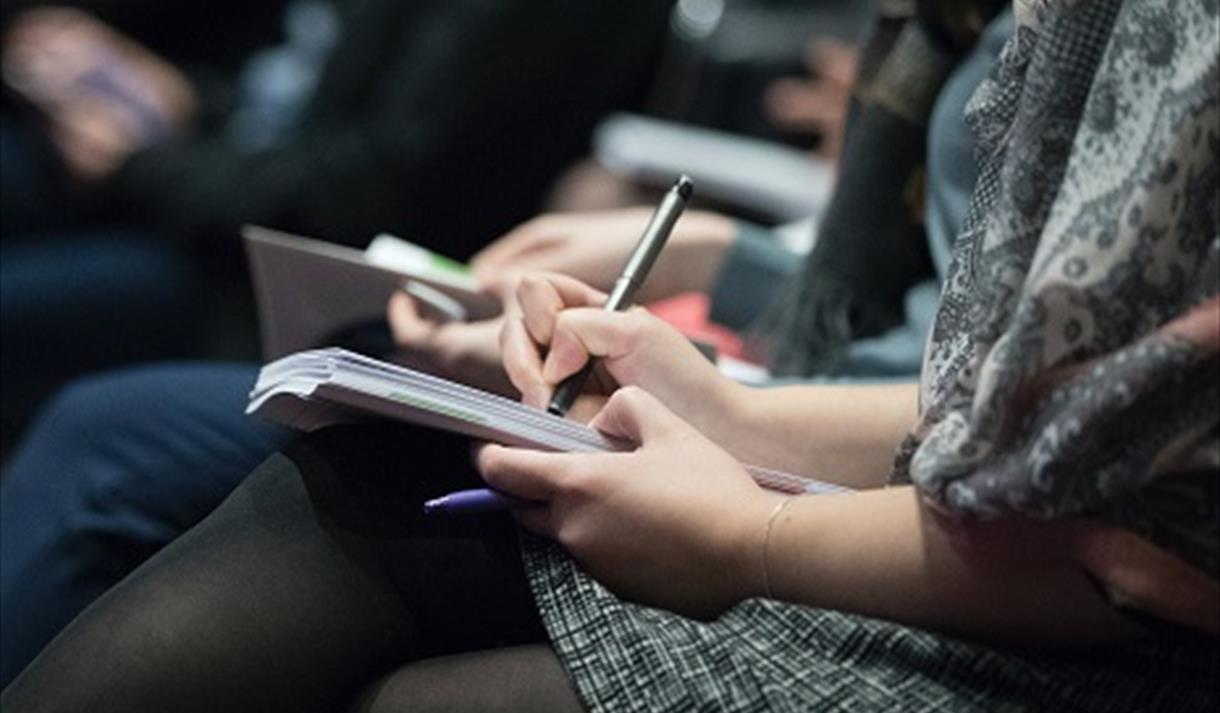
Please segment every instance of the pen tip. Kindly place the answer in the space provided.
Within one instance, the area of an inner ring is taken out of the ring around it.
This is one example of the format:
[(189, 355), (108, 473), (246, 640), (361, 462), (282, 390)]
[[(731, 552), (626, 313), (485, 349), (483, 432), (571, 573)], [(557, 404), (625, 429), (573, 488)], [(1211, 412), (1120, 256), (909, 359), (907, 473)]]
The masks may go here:
[(430, 514), (437, 510), (441, 505), (444, 498), (438, 498), (436, 499), (428, 500), (423, 505), (423, 510), (425, 514)]
[(689, 200), (693, 193), (693, 182), (689, 176), (682, 174), (675, 183), (675, 188), (681, 197), (685, 200)]

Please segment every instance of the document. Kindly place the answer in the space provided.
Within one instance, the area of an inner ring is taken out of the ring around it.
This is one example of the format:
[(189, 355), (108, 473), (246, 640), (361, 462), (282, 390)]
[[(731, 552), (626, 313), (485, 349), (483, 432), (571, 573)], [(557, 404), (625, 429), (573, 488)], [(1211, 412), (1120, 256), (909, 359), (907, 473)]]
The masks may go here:
[(383, 323), (387, 302), (396, 289), (410, 289), (415, 298), (442, 302), (450, 317), (472, 320), (491, 318), (500, 312), (500, 301), (482, 291), (479, 283), (464, 265), (390, 235), (377, 236), (365, 251), (249, 225), (243, 231), (258, 307), (264, 358), (273, 359), (305, 349), (326, 345), (335, 335), (368, 323)]
[[(606, 452), (624, 449), (627, 444), (610, 440), (592, 428), (497, 395), (439, 377), (338, 348), (326, 348), (293, 354), (264, 365), (250, 397), (247, 412), (301, 430), (310, 431), (330, 425), (376, 417), (389, 418), (503, 444), (563, 452)], [(762, 487), (786, 493), (828, 493), (845, 491), (839, 486), (762, 467), (744, 466)]]

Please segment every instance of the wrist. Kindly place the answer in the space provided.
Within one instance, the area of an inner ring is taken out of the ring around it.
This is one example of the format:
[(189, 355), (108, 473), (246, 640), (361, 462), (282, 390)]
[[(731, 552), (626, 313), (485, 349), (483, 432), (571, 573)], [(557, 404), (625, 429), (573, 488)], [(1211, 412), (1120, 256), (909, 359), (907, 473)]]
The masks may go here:
[(769, 553), (774, 533), (780, 520), (796, 496), (792, 495), (763, 491), (760, 496), (739, 512), (741, 516), (732, 547), (731, 571), (735, 572), (733, 597), (734, 601), (761, 597), (774, 598), (774, 573)]
[(732, 454), (740, 462), (745, 462), (736, 451), (735, 443), (739, 441), (738, 431), (745, 426), (745, 410), (749, 402), (744, 392), (745, 387), (720, 373), (714, 366), (701, 357), (701, 372), (705, 370), (707, 378), (697, 378), (679, 393), (680, 398), (669, 402), (675, 413), (688, 422), (709, 439)]
[(758, 389), (753, 389), (718, 373), (718, 377), (706, 401), (711, 407), (700, 409), (699, 430), (743, 463), (754, 463), (758, 460), (751, 451), (750, 444), (755, 440), (754, 429), (754, 407)]

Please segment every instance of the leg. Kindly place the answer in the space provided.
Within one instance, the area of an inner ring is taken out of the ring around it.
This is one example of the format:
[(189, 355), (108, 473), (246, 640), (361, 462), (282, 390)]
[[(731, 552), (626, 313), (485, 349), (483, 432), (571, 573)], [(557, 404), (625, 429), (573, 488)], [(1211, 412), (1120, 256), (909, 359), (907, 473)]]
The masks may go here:
[(577, 713), (584, 710), (555, 652), (547, 644), (531, 644), (428, 659), (406, 665), (370, 686), (350, 709), (348, 713), (435, 713), (458, 711), (478, 711), (482, 713), (507, 713), (511, 711), (546, 711), (550, 713)]
[(243, 415), (246, 394), (257, 376), (253, 367), (230, 365), (175, 365), (129, 370), (77, 382), (62, 392), (45, 410), (9, 464), (0, 483), (0, 687), (8, 683), (59, 630), (90, 603), (161, 548), (204, 518), (240, 483), (242, 477), (289, 438), (289, 432)]
[(15, 436), (34, 406), (69, 379), (91, 371), (137, 361), (182, 357), (198, 350), (200, 305), (196, 289), (196, 273), (187, 257), (154, 236), (123, 230), (96, 230), (91, 232), (21, 236), (20, 240), (7, 238), (0, 250), (0, 389), (5, 395), (0, 407), (5, 441)]
[(514, 527), (506, 517), (439, 519), (422, 515), (421, 502), (442, 492), (473, 483), (465, 440), (386, 423), (332, 429), (319, 433), (262, 466), (204, 522), (158, 554), (79, 617), (4, 691), (3, 710), (202, 710), (337, 710), (347, 705), (370, 681), (406, 660), (545, 640), (521, 566)]

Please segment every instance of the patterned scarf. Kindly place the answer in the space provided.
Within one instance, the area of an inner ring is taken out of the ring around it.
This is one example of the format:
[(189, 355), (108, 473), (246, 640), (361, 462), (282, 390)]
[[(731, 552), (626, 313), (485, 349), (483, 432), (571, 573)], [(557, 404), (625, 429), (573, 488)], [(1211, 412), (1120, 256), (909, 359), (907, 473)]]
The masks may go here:
[(1140, 535), (1216, 578), (1220, 559), (1220, 163), (1220, 0), (1093, 0), (1061, 3), (1017, 3), (1018, 28), (992, 77), (981, 86), (967, 112), (980, 144), (981, 178), (956, 249), (925, 358), (920, 421), (898, 456), (894, 482), (913, 482), (943, 511), (968, 517), (1087, 515)]

